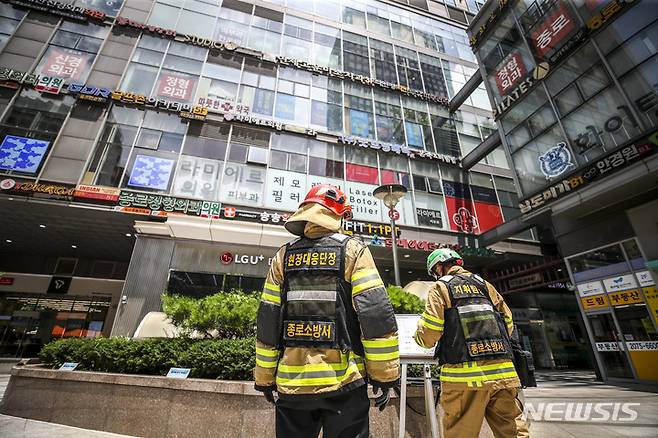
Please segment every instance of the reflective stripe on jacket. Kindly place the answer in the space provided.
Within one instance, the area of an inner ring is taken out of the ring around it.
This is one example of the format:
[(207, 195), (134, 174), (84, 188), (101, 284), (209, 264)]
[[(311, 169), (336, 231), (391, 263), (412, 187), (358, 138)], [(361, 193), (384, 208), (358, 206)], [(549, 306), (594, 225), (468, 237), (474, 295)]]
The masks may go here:
[[(270, 387), (275, 385), (280, 396), (324, 396), (365, 384), (366, 379), (382, 382), (391, 382), (399, 379), (400, 373), (397, 331), (394, 325), (384, 334), (377, 336), (367, 336), (371, 332), (382, 333), (381, 321), (377, 321), (376, 315), (369, 315), (367, 306), (358, 304), (384, 300), (390, 306), (384, 285), (380, 277), (371, 254), (367, 247), (360, 240), (352, 239), (346, 245), (344, 279), (352, 286), (352, 303), (359, 319), (364, 349), (364, 358), (352, 352), (330, 349), (287, 347), (280, 351), (274, 346), (257, 341), (255, 377), (257, 387)], [(261, 306), (281, 306), (282, 301), (281, 292), (284, 281), (284, 269), (283, 260), (286, 249), (284, 245), (277, 253), (273, 259), (261, 297)], [(333, 232), (310, 223), (305, 230), (305, 237), (316, 238)], [(268, 328), (261, 325), (266, 321), (259, 319), (259, 329)], [(281, 328), (271, 327), (276, 330)]]
[[(488, 388), (501, 388), (520, 387), (520, 382), (511, 359), (492, 359), (452, 364), (444, 364), (441, 369), (440, 379), (445, 387), (469, 389)], [(430, 348), (436, 345), (443, 335), (445, 311), (451, 304), (447, 286), (438, 280), (429, 292), (425, 309), (418, 323), (418, 327), (414, 337), (416, 343), (425, 348)], [(486, 282), (489, 295), (495, 308), (502, 313), (509, 333), (513, 330), (512, 312), (492, 284)], [(463, 274), (470, 275), (469, 271), (460, 266), (454, 266), (448, 271), (447, 275)]]

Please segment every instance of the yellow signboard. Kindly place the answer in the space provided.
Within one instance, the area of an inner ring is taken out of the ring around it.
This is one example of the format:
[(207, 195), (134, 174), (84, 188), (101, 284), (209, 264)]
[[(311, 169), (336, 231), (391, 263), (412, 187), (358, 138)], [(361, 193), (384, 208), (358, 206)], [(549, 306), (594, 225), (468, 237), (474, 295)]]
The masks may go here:
[(639, 289), (634, 289), (630, 290), (622, 291), (610, 293), (609, 292), (608, 297), (610, 302), (612, 306), (620, 306), (625, 305), (642, 303), (643, 301)]
[(581, 299), (584, 311), (610, 307), (607, 296), (603, 294), (604, 295), (599, 295), (582, 298)]
[(642, 289), (649, 310), (654, 317), (654, 321), (658, 322), (658, 290), (656, 286), (649, 286), (651, 287), (646, 287)]

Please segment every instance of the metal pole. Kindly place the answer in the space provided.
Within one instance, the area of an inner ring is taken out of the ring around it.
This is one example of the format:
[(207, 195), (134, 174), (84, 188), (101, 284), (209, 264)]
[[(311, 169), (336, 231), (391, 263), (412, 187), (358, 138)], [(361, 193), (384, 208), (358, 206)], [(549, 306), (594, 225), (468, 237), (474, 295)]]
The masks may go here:
[(406, 410), (407, 388), (407, 364), (402, 362), (401, 367), (401, 386), (400, 391), (399, 410), (400, 414), (399, 423), (399, 438), (405, 438), (406, 426)]
[(431, 369), (429, 364), (424, 364), (424, 381), (426, 412), (427, 421), (429, 422), (432, 438), (440, 438), (439, 427), (434, 402), (434, 395), (432, 385)]
[(395, 282), (396, 286), (401, 286), (399, 269), (397, 253), (396, 228), (395, 220), (393, 217), (394, 208), (389, 209), (389, 215), (391, 219), (391, 229), (392, 247), (394, 268)]

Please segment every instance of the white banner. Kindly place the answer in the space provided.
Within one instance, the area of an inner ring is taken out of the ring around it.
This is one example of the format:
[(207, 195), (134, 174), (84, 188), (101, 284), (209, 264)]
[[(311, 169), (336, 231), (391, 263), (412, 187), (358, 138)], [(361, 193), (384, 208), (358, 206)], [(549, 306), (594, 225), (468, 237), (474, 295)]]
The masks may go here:
[(600, 281), (595, 281), (593, 282), (581, 283), (576, 286), (580, 296), (585, 297), (602, 294), (605, 292), (602, 285)]
[[(352, 207), (354, 219), (372, 222), (382, 222), (383, 220), (381, 209), (381, 202), (373, 196), (373, 191), (378, 187), (374, 185), (348, 181), (346, 184), (346, 195), (350, 204)], [(388, 215), (385, 220), (388, 222)]]
[(605, 288), (608, 293), (613, 292), (622, 291), (635, 288), (637, 287), (637, 282), (632, 274), (628, 274), (626, 275), (621, 275), (616, 277), (605, 279), (603, 281)]
[(630, 342), (627, 342), (627, 344), (629, 351), (658, 351), (658, 341), (634, 341)]
[(222, 167), (222, 161), (207, 159), (193, 156), (181, 155), (178, 164), (174, 184), (173, 195), (189, 198), (197, 198), (207, 200), (216, 200), (219, 177)]
[(623, 351), (624, 349), (623, 344), (620, 342), (596, 342), (596, 347), (597, 351), (602, 352)]
[(307, 191), (306, 176), (305, 174), (273, 169), (269, 169), (267, 173), (267, 192), (265, 198), (265, 206), (272, 209), (295, 212), (299, 206), (300, 202), (304, 200)]
[(266, 169), (261, 166), (255, 166), (243, 164), (231, 163), (227, 162), (225, 167), (220, 190), (220, 199), (223, 203), (254, 206), (263, 206), (263, 191), (265, 183)]

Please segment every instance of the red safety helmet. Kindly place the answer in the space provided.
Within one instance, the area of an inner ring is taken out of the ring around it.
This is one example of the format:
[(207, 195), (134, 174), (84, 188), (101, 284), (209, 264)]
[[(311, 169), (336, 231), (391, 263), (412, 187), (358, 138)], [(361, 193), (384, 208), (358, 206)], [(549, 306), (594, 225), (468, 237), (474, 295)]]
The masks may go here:
[(300, 207), (309, 203), (317, 203), (327, 208), (337, 215), (345, 219), (352, 219), (352, 209), (343, 191), (331, 184), (319, 184), (310, 189)]

